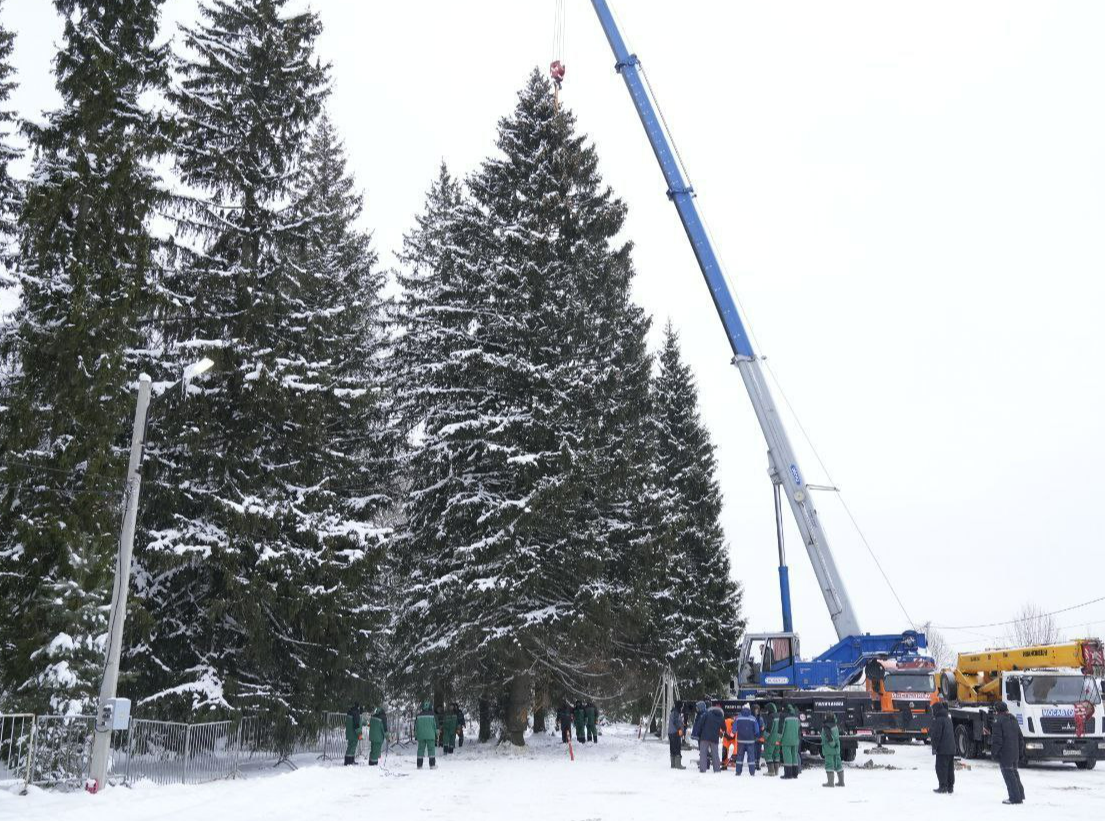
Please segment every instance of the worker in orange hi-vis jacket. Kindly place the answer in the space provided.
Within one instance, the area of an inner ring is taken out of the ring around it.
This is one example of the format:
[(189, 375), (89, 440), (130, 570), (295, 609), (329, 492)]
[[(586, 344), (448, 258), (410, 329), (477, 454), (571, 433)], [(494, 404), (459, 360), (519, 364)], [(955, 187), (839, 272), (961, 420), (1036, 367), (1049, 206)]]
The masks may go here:
[(726, 717), (723, 732), (720, 741), (720, 751), (721, 765), (723, 769), (727, 769), (730, 757), (734, 755), (736, 750), (736, 737), (733, 728), (733, 723), (734, 719), (730, 717)]

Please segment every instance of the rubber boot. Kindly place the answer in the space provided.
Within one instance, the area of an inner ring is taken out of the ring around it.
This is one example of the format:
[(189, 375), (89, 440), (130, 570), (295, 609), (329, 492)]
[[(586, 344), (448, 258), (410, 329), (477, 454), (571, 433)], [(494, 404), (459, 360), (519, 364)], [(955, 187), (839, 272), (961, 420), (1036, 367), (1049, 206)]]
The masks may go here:
[(429, 759), (429, 765), (430, 769), (435, 769), (436, 767), (436, 761), (435, 757), (431, 756)]
[(420, 758), (417, 758), (417, 768), (420, 769), (423, 767), (424, 760), (422, 757), (418, 757)]
[(354, 757), (346, 755), (344, 758), (344, 766), (349, 766), (354, 764)]
[(826, 787), (831, 788), (835, 786), (835, 772), (830, 770), (826, 771), (827, 781), (823, 786)]
[(845, 771), (841, 770), (836, 772), (837, 784), (838, 787), (845, 787), (844, 778), (844, 772)]

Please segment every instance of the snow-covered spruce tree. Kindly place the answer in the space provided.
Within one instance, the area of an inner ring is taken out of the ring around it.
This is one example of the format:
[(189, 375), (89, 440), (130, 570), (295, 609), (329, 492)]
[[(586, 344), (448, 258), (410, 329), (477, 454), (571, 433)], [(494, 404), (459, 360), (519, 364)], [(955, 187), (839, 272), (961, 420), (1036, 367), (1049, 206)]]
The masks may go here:
[(740, 585), (731, 579), (729, 554), (720, 521), (722, 499), (716, 476), (716, 458), (709, 434), (701, 419), (693, 374), (681, 357), (678, 335), (669, 322), (666, 327), (653, 389), (654, 455), (652, 509), (656, 524), (653, 631), (669, 665), (688, 693), (718, 692), (727, 685), (736, 661), (739, 640), (744, 630)]
[(364, 674), (370, 637), (378, 616), (366, 591), (373, 580), (384, 534), (372, 520), (389, 499), (376, 472), (378, 393), (371, 381), (380, 283), (368, 238), (352, 226), (361, 210), (331, 126), (318, 122), (328, 89), (328, 70), (313, 53), (321, 25), (316, 13), (291, 11), (283, 0), (211, 0), (202, 5), (199, 25), (185, 32), (179, 83), (171, 95), (179, 114), (178, 173), (193, 195), (177, 221), (185, 247), (171, 279), (164, 345), (177, 369), (206, 354), (217, 366), (185, 401), (175, 394), (151, 428), (147, 464), (152, 486), (137, 555), (144, 618), (135, 620), (134, 663), (142, 666), (142, 692), (166, 712), (233, 707), (267, 707), (302, 713), (341, 704), (350, 693), (366, 698)]
[(167, 82), (165, 49), (155, 45), (161, 0), (54, 0), (66, 24), (55, 67), (62, 104), (41, 126), (28, 127), (35, 163), (19, 220), (17, 275), (22, 300), (3, 339), (2, 357), (10, 375), (0, 426), (0, 581), (5, 612), (0, 624), (0, 671), (24, 709), (79, 711), (93, 699), (99, 678), (120, 523), (120, 504), (138, 371), (145, 368), (140, 320), (147, 314), (155, 291), (157, 242), (150, 234), (150, 221), (165, 195), (149, 163), (165, 150), (161, 121), (144, 103), (143, 94), (163, 88)]
[[(14, 50), (15, 34), (4, 27), (0, 20), (0, 290), (15, 282), (8, 269), (12, 266), (17, 236), (17, 218), (23, 202), (23, 186), (12, 177), (10, 165), (21, 157), (22, 151), (14, 142), (14, 132), (18, 126), (18, 119), (15, 113), (7, 107), (12, 93), (16, 86), (11, 58)], [(0, 0), (0, 15), (3, 11), (3, 2)]]
[(556, 111), (549, 84), (535, 71), (519, 95), (517, 107), (499, 126), (499, 156), (488, 160), (469, 181), (465, 199), (442, 178), (431, 193), (426, 215), (408, 241), (407, 261), (421, 287), (407, 331), (414, 361), (397, 356), (397, 368), (409, 378), (403, 392), (421, 401), (421, 425), (411, 459), (406, 532), (399, 544), (410, 586), (396, 626), (403, 671), (426, 686), (440, 676), (468, 695), (509, 693), (509, 728), (512, 741), (521, 743), (536, 677), (563, 692), (600, 697), (617, 678), (626, 642), (619, 643), (624, 603), (618, 551), (632, 548), (635, 477), (645, 473), (625, 439), (631, 431), (644, 431), (648, 399), (647, 321), (627, 295), (633, 272), (628, 245), (613, 245), (626, 209), (600, 181), (595, 149), (575, 133), (573, 115)]

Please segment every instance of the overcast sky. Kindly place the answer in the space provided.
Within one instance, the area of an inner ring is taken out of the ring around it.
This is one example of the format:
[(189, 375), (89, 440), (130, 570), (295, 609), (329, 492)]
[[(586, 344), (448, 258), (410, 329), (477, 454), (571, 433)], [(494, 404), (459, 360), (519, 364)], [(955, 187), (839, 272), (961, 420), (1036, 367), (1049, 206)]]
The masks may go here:
[[(1103, 489), (1105, 378), (1105, 105), (1104, 2), (794, 2), (611, 0), (630, 46), (642, 59), (676, 138), (758, 343), (914, 621), (960, 626), (1004, 621), (1027, 601), (1050, 611), (1105, 595)], [(773, 510), (763, 442), (710, 299), (589, 1), (567, 0), (566, 49), (552, 55), (554, 0), (408, 0), (398, 3), (313, 0), (327, 28), (319, 47), (334, 68), (331, 114), (344, 135), (354, 171), (367, 197), (366, 223), (388, 265), (442, 158), (465, 174), (492, 150), (497, 118), (509, 112), (529, 70), (558, 56), (568, 64), (563, 98), (598, 147), (605, 178), (630, 207), (626, 236), (636, 244), (637, 297), (654, 318), (654, 339), (670, 316), (698, 377), (705, 419), (717, 444), (734, 573), (745, 584), (745, 612), (753, 629), (780, 628)], [(818, 506), (864, 630), (893, 633), (909, 625), (834, 494), (822, 494)], [(18, 110), (29, 118), (56, 104), (49, 64), (61, 30), (48, 0), (6, 0), (2, 18), (17, 34)], [(823, 650), (835, 637), (796, 528), (787, 521), (796, 624), (807, 655)], [(1056, 617), (1069, 634), (1105, 631), (1104, 602)], [(1003, 627), (947, 631), (959, 650), (994, 645)], [(791, 427), (809, 482), (829, 482), (797, 427)], [(165, 31), (196, 16), (196, 0), (168, 0)]]

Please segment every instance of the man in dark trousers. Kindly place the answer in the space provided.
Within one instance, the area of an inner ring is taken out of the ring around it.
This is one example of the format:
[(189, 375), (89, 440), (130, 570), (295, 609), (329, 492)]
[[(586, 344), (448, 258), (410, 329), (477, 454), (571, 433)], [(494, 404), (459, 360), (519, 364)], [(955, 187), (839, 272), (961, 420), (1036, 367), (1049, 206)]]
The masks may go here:
[(672, 709), (668, 718), (667, 731), (669, 742), (670, 761), (672, 769), (685, 769), (681, 759), (681, 749), (682, 739), (685, 729), (684, 717), (678, 705), (672, 707)]
[(344, 761), (344, 766), (354, 765), (358, 746), (362, 731), (360, 706), (354, 703), (347, 713), (345, 731), (347, 746)]
[(991, 751), (993, 760), (998, 762), (1010, 797), (1003, 804), (1020, 804), (1024, 802), (1025, 796), (1018, 769), (1018, 765), (1021, 753), (1022, 737), (1019, 727), (1014, 717), (1009, 713), (1007, 703), (998, 701), (994, 706), (995, 717), (991, 732)]
[(741, 708), (740, 714), (734, 722), (734, 731), (737, 742), (737, 751), (735, 757), (735, 769), (737, 777), (741, 775), (745, 764), (747, 761), (750, 776), (754, 776), (757, 768), (756, 753), (756, 747), (757, 741), (760, 736), (760, 722), (752, 713), (751, 706), (747, 704)]
[(719, 755), (719, 741), (725, 726), (725, 717), (720, 701), (715, 700), (714, 704), (703, 714), (698, 736), (699, 752), (699, 772), (705, 772), (710, 768), (711, 760), (714, 773), (721, 772), (721, 765)]
[(954, 790), (954, 755), (955, 751), (954, 738), (954, 730), (948, 707), (945, 702), (938, 702), (932, 706), (933, 719), (929, 734), (929, 740), (932, 753), (935, 757), (935, 764), (938, 787), (934, 792), (941, 794), (951, 794)]
[(465, 715), (458, 703), (454, 702), (451, 707), (456, 716), (457, 738), (457, 747), (463, 747), (464, 737), (464, 732), (466, 725), (466, 720)]
[(563, 701), (557, 711), (557, 722), (562, 738), (562, 743), (569, 743), (571, 735), (573, 716), (572, 710), (565, 700)]

